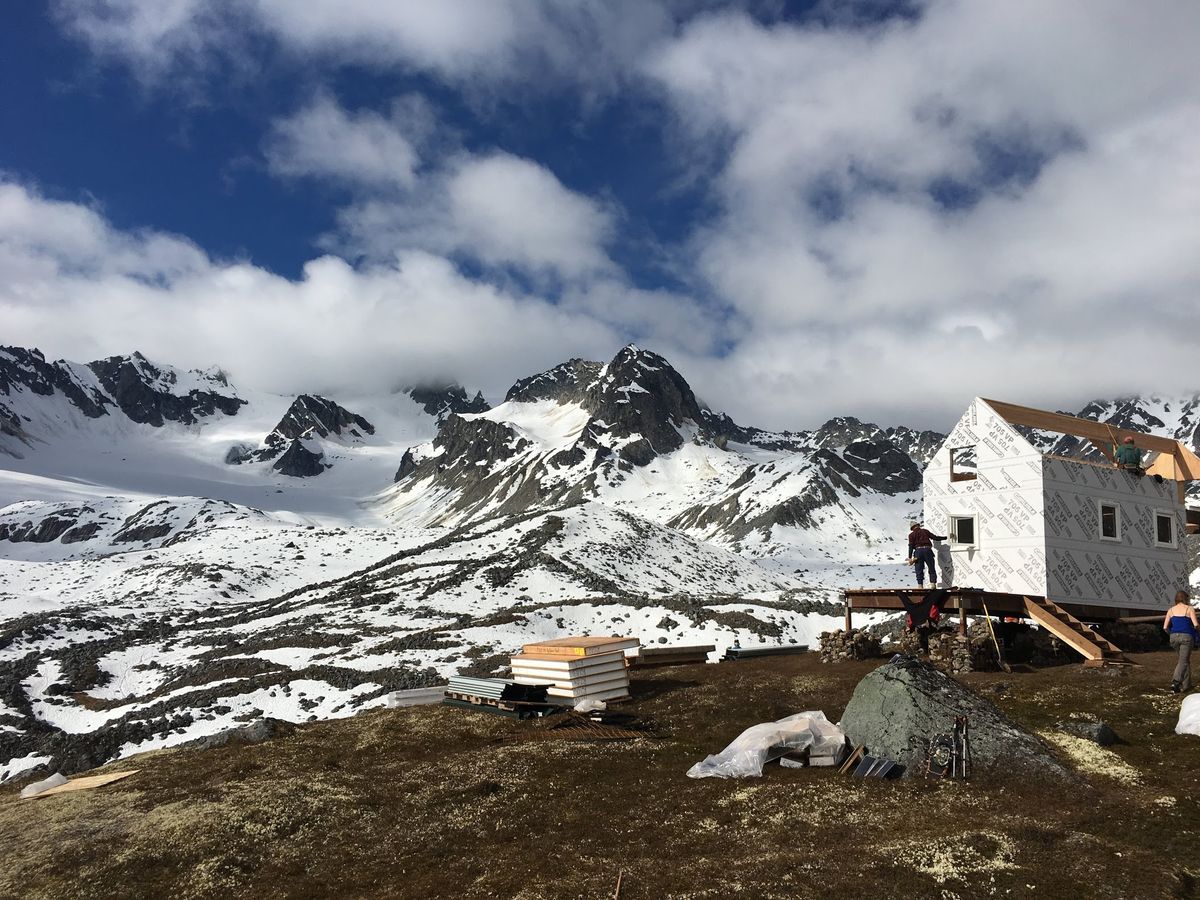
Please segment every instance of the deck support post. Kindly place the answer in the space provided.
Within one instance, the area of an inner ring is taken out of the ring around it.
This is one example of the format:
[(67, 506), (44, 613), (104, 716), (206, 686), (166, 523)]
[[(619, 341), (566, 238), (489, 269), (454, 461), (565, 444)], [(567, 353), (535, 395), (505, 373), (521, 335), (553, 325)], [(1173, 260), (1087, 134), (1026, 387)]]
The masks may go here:
[(852, 629), (852, 602), (848, 597), (845, 602), (845, 631), (848, 636)]
[(959, 618), (958, 632), (960, 636), (967, 636), (967, 622), (965, 609), (961, 597), (958, 604)]

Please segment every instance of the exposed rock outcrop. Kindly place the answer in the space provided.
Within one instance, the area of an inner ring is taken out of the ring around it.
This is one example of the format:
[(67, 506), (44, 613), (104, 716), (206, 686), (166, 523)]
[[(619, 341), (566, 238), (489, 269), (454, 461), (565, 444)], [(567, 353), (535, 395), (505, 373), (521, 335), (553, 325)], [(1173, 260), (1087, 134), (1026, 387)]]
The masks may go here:
[(921, 773), (930, 739), (952, 729), (955, 716), (966, 715), (970, 721), (970, 751), (976, 772), (1017, 770), (1044, 777), (1059, 778), (1073, 777), (1042, 741), (1007, 718), (993, 704), (933, 666), (905, 656), (898, 656), (860, 680), (839, 724), (853, 743), (865, 745), (870, 753), (890, 758), (906, 766), (907, 775)]
[(442, 422), (451, 414), (468, 414), (485, 412), (491, 408), (481, 392), (477, 392), (473, 398), (469, 398), (464, 388), (457, 384), (437, 386), (420, 386), (407, 389), (411, 398), (423, 408), (425, 412)]
[(323, 462), (324, 454), (309, 448), (303, 440), (293, 439), (272, 466), (274, 470), (291, 477), (311, 477), (321, 474), (328, 466)]
[(217, 392), (216, 388), (228, 387), (228, 380), (221, 371), (184, 373), (195, 383), (182, 394), (181, 375), (169, 367), (161, 368), (151, 363), (141, 353), (135, 352), (130, 356), (117, 356), (89, 363), (88, 367), (105, 390), (132, 421), (157, 427), (171, 421), (189, 425), (218, 412), (234, 416), (246, 401)]

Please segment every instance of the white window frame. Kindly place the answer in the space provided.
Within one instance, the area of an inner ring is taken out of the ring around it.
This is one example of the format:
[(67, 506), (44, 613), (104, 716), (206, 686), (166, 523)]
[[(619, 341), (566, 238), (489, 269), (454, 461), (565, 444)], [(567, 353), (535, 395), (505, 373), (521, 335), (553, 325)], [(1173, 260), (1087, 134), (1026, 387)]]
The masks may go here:
[[(977, 512), (968, 514), (948, 514), (947, 537), (950, 544), (956, 548), (966, 548), (977, 547), (979, 542), (979, 518)], [(970, 542), (959, 542), (956, 525), (957, 520), (968, 520), (972, 520), (974, 540)]]
[[(1153, 532), (1154, 546), (1160, 548), (1166, 548), (1177, 549), (1179, 545), (1178, 529), (1178, 525), (1175, 513), (1173, 511), (1162, 509), (1153, 509)], [(1169, 542), (1161, 542), (1158, 537), (1158, 519), (1161, 517), (1167, 518), (1171, 524), (1171, 532), (1172, 540)]]
[[(1102, 499), (1096, 499), (1096, 505), (1098, 518), (1097, 523), (1097, 536), (1099, 540), (1109, 542), (1120, 543), (1122, 539), (1122, 517), (1120, 504), (1115, 501)], [(1115, 512), (1116, 536), (1112, 537), (1103, 535), (1103, 523), (1104, 519), (1103, 510), (1105, 506), (1112, 507)]]

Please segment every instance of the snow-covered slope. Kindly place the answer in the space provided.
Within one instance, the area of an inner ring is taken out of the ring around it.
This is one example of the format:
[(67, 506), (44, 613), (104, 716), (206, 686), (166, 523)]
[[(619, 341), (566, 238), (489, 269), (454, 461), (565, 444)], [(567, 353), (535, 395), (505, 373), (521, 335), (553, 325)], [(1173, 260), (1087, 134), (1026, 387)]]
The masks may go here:
[[(221, 371), (184, 372), (136, 354), (92, 363), (48, 362), (36, 351), (0, 348), (0, 779), (41, 762), (75, 770), (121, 754), (179, 742), (264, 714), (298, 720), (344, 715), (382, 702), (390, 690), (432, 683), (456, 672), (493, 673), (525, 641), (570, 633), (625, 633), (651, 643), (808, 642), (839, 621), (838, 588), (897, 581), (906, 520), (920, 509), (920, 469), (942, 439), (937, 433), (836, 418), (814, 431), (766, 432), (704, 407), (666, 359), (630, 345), (606, 363), (573, 360), (516, 382), (496, 408), (457, 385), (415, 388), (384, 396), (269, 395), (241, 390)], [(1196, 441), (1198, 401), (1099, 402), (1085, 411)]]

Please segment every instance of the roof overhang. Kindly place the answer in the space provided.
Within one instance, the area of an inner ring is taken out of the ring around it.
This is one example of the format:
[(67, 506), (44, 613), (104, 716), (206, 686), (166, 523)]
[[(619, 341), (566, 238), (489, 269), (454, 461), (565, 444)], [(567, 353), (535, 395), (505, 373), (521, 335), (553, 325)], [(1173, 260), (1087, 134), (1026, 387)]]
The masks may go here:
[(980, 398), (1007, 423), (1088, 439), (1107, 457), (1112, 458), (1111, 445), (1120, 443), (1127, 437), (1132, 437), (1139, 449), (1156, 451), (1158, 455), (1146, 469), (1147, 473), (1182, 482), (1200, 480), (1200, 458), (1190, 448), (1176, 440), (1090, 420), (989, 399)]

